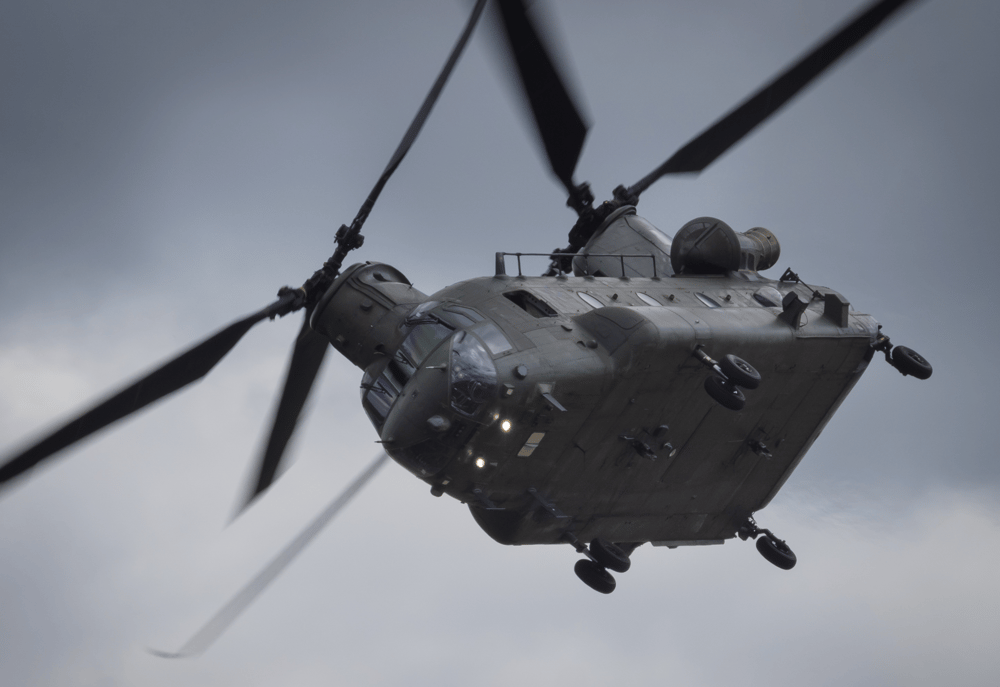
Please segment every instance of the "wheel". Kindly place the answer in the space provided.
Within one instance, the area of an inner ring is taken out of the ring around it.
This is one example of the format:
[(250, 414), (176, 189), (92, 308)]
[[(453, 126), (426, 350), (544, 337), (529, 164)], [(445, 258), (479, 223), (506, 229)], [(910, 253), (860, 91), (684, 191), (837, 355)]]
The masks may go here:
[(721, 377), (717, 375), (712, 375), (705, 379), (705, 390), (711, 397), (725, 407), (737, 411), (741, 410), (745, 404), (745, 397), (740, 389), (734, 385), (731, 385)]
[(746, 361), (732, 354), (726, 354), (719, 363), (721, 370), (732, 383), (738, 386), (751, 390), (757, 388), (761, 381), (761, 377), (758, 371)]
[(619, 547), (614, 544), (599, 538), (595, 538), (590, 545), (590, 552), (600, 565), (616, 572), (623, 573), (629, 570), (631, 563), (629, 556)]
[(756, 541), (756, 548), (764, 558), (774, 565), (785, 570), (790, 570), (795, 566), (797, 559), (795, 555), (789, 547), (782, 542), (775, 542), (770, 537), (762, 535)]
[(910, 375), (922, 380), (928, 379), (932, 373), (932, 367), (928, 361), (912, 349), (902, 346), (897, 346), (892, 349), (892, 360), (893, 366), (905, 375)]
[(605, 568), (594, 562), (588, 559), (582, 559), (577, 562), (574, 569), (577, 576), (586, 584), (593, 589), (603, 594), (609, 594), (615, 590), (616, 586), (616, 582), (614, 578)]

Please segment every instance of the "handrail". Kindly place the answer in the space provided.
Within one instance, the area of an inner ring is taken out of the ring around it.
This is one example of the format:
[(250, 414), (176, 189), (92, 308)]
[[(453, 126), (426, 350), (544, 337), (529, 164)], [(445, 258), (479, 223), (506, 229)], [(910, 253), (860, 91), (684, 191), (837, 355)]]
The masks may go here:
[[(495, 258), (496, 276), (507, 276), (505, 257), (510, 256), (516, 256), (518, 268), (518, 277), (523, 277), (521, 261), (521, 257), (545, 257), (552, 260), (557, 270), (557, 276), (564, 276), (560, 263), (556, 258), (566, 258), (568, 253), (520, 253), (497, 252)], [(590, 254), (579, 254), (585, 257), (605, 257), (620, 258), (622, 274), (621, 278), (626, 279), (624, 258), (650, 258), (653, 265), (653, 278), (657, 279), (655, 255), (651, 253), (647, 254)]]

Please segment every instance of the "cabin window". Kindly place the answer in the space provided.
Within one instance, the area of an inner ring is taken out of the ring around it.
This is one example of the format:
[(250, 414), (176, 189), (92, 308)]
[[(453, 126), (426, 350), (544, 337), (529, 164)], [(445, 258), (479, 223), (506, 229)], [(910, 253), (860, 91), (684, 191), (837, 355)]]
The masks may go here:
[(713, 299), (707, 295), (702, 293), (695, 293), (696, 296), (702, 303), (711, 308), (719, 308), (720, 304)]
[(512, 291), (502, 294), (509, 300), (526, 312), (534, 317), (538, 318), (557, 317), (558, 313), (547, 303), (538, 297), (526, 291)]
[(604, 307), (602, 303), (595, 297), (587, 293), (581, 292), (578, 294), (581, 299), (589, 305), (595, 308), (600, 308)]
[(541, 442), (545, 435), (545, 432), (534, 432), (529, 437), (524, 446), (519, 450), (518, 455), (520, 457), (530, 457)]
[(757, 302), (766, 307), (781, 307), (782, 301), (782, 294), (776, 289), (769, 286), (764, 286), (757, 290), (752, 296)]
[(640, 292), (636, 292), (637, 297), (645, 303), (652, 306), (660, 306), (660, 303), (650, 296), (644, 293)]

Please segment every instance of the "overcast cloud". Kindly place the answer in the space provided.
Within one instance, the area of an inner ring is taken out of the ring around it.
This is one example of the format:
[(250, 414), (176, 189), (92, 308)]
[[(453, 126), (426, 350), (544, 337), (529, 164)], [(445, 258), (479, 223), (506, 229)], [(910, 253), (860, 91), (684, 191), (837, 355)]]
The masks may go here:
[[(996, 459), (997, 219), (999, 8), (988, 0), (928, 0), (919, 3), (698, 178), (664, 179), (643, 195), (640, 213), (669, 234), (701, 214), (720, 217), (738, 230), (765, 225), (780, 237), (783, 255), (769, 277), (791, 266), (808, 283), (830, 285), (882, 323), (894, 342), (920, 350), (936, 367), (931, 381), (904, 378), (877, 359), (760, 521), (789, 541), (800, 559), (793, 572), (777, 571), (740, 540), (695, 550), (639, 548), (613, 596), (597, 595), (575, 579), (570, 547), (501, 547), (479, 530), (463, 505), (431, 496), (423, 484), (392, 463), (204, 657), (171, 663), (143, 650), (177, 648), (376, 454), (376, 436), (358, 404), (359, 370), (331, 355), (292, 453), (295, 464), (259, 504), (226, 528), (266, 422), (298, 321), (260, 324), (204, 382), (84, 443), (0, 493), (0, 669), (10, 685), (508, 685), (512, 684), (993, 685), (999, 672), (1000, 605), (994, 583), (1000, 559), (1000, 468)], [(394, 149), (466, 20), (468, 3), (452, 0), (341, 2), (85, 2), (8, 0), (0, 14), (0, 449), (4, 456), (62, 416), (231, 320), (266, 305), (281, 285), (301, 283), (333, 251), (333, 231), (354, 215)], [(593, 125), (577, 172), (600, 196), (639, 179), (854, 11), (859, 0), (551, 1), (552, 28)], [(494, 251), (547, 251), (564, 243), (571, 220), (481, 26), (420, 137), (372, 212), (357, 259), (393, 263), (425, 293), (492, 270)]]

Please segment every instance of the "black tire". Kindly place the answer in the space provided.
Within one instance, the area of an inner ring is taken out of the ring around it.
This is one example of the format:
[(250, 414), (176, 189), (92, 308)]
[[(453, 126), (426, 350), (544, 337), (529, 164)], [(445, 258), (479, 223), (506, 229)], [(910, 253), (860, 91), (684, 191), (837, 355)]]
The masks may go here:
[(787, 545), (782, 542), (775, 542), (769, 536), (761, 535), (756, 541), (756, 548), (764, 558), (774, 565), (784, 570), (790, 570), (795, 566), (797, 559), (794, 553)]
[(910, 375), (922, 380), (928, 379), (932, 373), (932, 367), (928, 361), (912, 349), (902, 346), (897, 346), (892, 349), (892, 359), (893, 365), (898, 370), (905, 375)]
[(574, 569), (577, 576), (587, 585), (596, 591), (605, 594), (609, 594), (615, 590), (616, 586), (616, 582), (614, 578), (605, 568), (594, 562), (588, 559), (582, 559), (577, 562)]
[(619, 547), (612, 543), (596, 537), (590, 544), (590, 553), (597, 561), (601, 565), (616, 572), (623, 573), (629, 570), (631, 563), (629, 556)]
[(729, 380), (738, 386), (752, 390), (758, 388), (761, 381), (761, 376), (758, 371), (746, 361), (732, 354), (726, 354), (719, 363), (719, 367)]
[(717, 375), (712, 375), (705, 379), (705, 391), (715, 400), (725, 407), (729, 409), (737, 411), (742, 410), (745, 404), (745, 397), (742, 392), (738, 387), (731, 385), (725, 380)]

